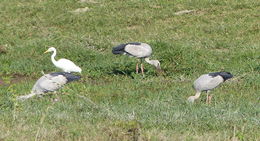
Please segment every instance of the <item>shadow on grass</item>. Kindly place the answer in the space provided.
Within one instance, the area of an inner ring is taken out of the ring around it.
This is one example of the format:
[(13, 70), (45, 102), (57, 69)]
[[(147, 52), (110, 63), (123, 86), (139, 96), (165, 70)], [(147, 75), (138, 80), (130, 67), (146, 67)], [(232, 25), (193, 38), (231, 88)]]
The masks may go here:
[(133, 74), (135, 74), (135, 70), (126, 69), (122, 70), (117, 69), (113, 69), (112, 72), (108, 72), (109, 75), (123, 75), (131, 78), (134, 79), (134, 78)]

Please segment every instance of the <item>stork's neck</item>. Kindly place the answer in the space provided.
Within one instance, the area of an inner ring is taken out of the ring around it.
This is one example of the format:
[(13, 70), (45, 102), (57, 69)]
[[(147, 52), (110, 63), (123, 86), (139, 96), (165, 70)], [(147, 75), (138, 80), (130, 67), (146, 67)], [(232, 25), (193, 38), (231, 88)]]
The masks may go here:
[(194, 99), (198, 99), (200, 96), (201, 92), (197, 91), (194, 97)]
[(58, 63), (57, 62), (54, 57), (56, 56), (56, 50), (54, 50), (52, 56), (51, 55), (51, 59), (53, 63), (54, 64)]
[(202, 92), (197, 91), (195, 95), (196, 96), (190, 96), (188, 99), (188, 101), (192, 103), (197, 99), (198, 99), (201, 93)]
[(156, 63), (159, 61), (157, 60), (150, 60), (149, 58), (145, 58), (145, 61), (151, 65), (155, 66), (155, 67), (160, 69), (160, 64)]
[(145, 61), (150, 64), (153, 65), (152, 60), (151, 61), (148, 57), (144, 59), (146, 60)]

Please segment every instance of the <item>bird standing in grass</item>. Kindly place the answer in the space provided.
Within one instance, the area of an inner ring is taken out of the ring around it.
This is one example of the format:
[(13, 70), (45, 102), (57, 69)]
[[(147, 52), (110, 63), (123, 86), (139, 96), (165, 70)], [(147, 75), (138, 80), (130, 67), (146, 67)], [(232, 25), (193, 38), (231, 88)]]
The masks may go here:
[[(141, 72), (144, 76), (144, 67), (142, 63), (143, 61), (143, 59), (148, 63), (154, 66), (159, 70), (161, 69), (160, 64), (161, 63), (157, 60), (150, 60), (149, 57), (151, 56), (152, 52), (152, 48), (147, 44), (145, 43), (133, 42), (131, 43), (121, 44), (113, 48), (112, 51), (113, 54), (121, 54), (128, 55), (132, 57), (135, 57), (141, 60)], [(138, 73), (139, 67), (137, 62), (136, 67), (136, 73)]]
[(82, 69), (81, 71), (81, 68), (76, 65), (71, 61), (67, 59), (61, 58), (63, 59), (59, 59), (57, 62), (54, 57), (56, 56), (56, 49), (54, 47), (50, 47), (47, 51), (43, 52), (45, 53), (49, 52), (53, 52), (52, 57), (51, 55), (51, 59), (54, 65), (58, 68), (65, 72), (69, 72), (69, 73), (73, 72), (77, 72), (81, 73)]
[(76, 75), (70, 74), (72, 73), (62, 72), (53, 72), (55, 73), (46, 74), (39, 78), (34, 85), (32, 89), (30, 94), (22, 96), (20, 96), (16, 99), (20, 100), (24, 100), (27, 99), (36, 95), (40, 95), (49, 92), (53, 92), (59, 89), (66, 84), (72, 81), (75, 81), (80, 79), (81, 77)]
[(204, 74), (199, 77), (199, 78), (195, 80), (193, 85), (196, 92), (195, 96), (190, 96), (188, 99), (188, 101), (193, 103), (195, 100), (199, 98), (200, 94), (204, 91), (206, 91), (207, 95), (206, 103), (211, 103), (212, 96), (209, 95), (209, 91), (215, 88), (222, 83), (229, 79), (233, 77), (233, 75), (231, 73), (227, 72), (213, 72), (215, 73)]

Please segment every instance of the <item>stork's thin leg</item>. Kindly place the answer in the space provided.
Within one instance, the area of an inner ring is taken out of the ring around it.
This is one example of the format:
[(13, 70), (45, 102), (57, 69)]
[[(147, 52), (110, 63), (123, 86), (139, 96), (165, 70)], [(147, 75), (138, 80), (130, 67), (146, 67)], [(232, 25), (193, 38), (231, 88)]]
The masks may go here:
[(206, 104), (208, 104), (209, 96), (209, 94), (207, 90), (206, 92), (207, 95), (206, 100)]
[(206, 104), (210, 104), (211, 102), (211, 98), (213, 97), (209, 95), (209, 91), (206, 91), (207, 95)]
[(144, 75), (144, 67), (142, 63), (141, 64), (141, 70), (143, 77)]
[(139, 67), (138, 66), (138, 62), (136, 65), (136, 73), (138, 73)]
[(211, 102), (212, 96), (210, 94), (208, 98), (208, 103), (211, 104)]

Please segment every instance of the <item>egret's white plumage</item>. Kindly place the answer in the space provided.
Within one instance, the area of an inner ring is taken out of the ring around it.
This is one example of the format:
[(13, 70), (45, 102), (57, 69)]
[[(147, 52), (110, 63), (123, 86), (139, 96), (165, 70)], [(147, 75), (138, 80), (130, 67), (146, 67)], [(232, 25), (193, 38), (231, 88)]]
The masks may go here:
[[(152, 49), (149, 44), (144, 43), (135, 42), (131, 43), (121, 44), (113, 48), (112, 51), (113, 54), (121, 54), (128, 55), (132, 57), (135, 57), (142, 60), (143, 59), (148, 63), (154, 66), (158, 69), (162, 69), (160, 67), (160, 62), (157, 60), (150, 60), (149, 57), (150, 57), (152, 53)], [(144, 71), (143, 73), (144, 70), (143, 65), (141, 62), (141, 69), (143, 75)], [(138, 64), (137, 62), (136, 69), (137, 74), (138, 72)]]
[(61, 58), (63, 59), (59, 59), (57, 62), (55, 59), (56, 53), (56, 49), (53, 47), (51, 47), (46, 51), (44, 53), (50, 52), (54, 52), (53, 53), (51, 57), (51, 59), (54, 65), (58, 68), (64, 71), (65, 72), (77, 72), (81, 73), (82, 69), (81, 71), (81, 68), (76, 65), (71, 61), (67, 59)]
[(80, 76), (74, 75), (70, 73), (64, 72), (56, 72), (54, 73), (46, 74), (39, 78), (34, 85), (32, 89), (30, 94), (22, 96), (19, 96), (18, 99), (21, 100), (27, 99), (36, 95), (40, 95), (44, 93), (51, 92), (53, 92), (59, 89), (65, 85), (67, 83), (72, 82), (70, 81), (75, 81), (80, 79)]
[(214, 73), (204, 74), (199, 77), (199, 78), (195, 80), (193, 85), (196, 92), (195, 96), (190, 96), (188, 99), (189, 102), (193, 102), (197, 99), (198, 99), (201, 93), (201, 92), (206, 91), (207, 93), (207, 103), (210, 103), (211, 98), (208, 94), (209, 91), (215, 88), (222, 83), (227, 80), (233, 77), (233, 75), (231, 73), (227, 72), (216, 72)]

